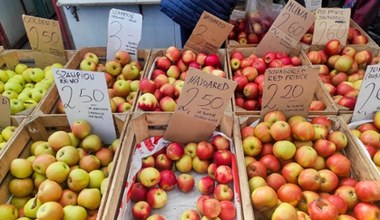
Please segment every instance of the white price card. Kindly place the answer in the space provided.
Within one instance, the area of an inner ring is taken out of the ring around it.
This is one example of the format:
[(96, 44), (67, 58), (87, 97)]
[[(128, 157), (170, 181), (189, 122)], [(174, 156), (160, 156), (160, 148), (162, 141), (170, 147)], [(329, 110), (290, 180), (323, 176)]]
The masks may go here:
[(374, 65), (367, 66), (366, 72), (357, 98), (357, 102), (354, 109), (352, 120), (352, 122), (361, 120), (372, 119), (374, 114), (378, 111), (380, 111), (380, 64)]
[(105, 74), (101, 72), (85, 71), (66, 69), (59, 69), (53, 68), (55, 82), (65, 110), (69, 123), (71, 124), (75, 121), (81, 119), (85, 119), (91, 124), (93, 132), (101, 137), (102, 141), (108, 144), (112, 142), (116, 138), (116, 134), (110, 103), (105, 77)]
[(305, 0), (305, 6), (308, 10), (313, 11), (317, 10), (317, 9), (322, 7), (322, 0)]
[(143, 15), (127, 11), (116, 9), (111, 9), (109, 14), (108, 27), (107, 53), (107, 60), (113, 60), (116, 52), (120, 50), (125, 50), (131, 55), (133, 60), (137, 60), (137, 51), (139, 43), (141, 39), (142, 27), (142, 16)]

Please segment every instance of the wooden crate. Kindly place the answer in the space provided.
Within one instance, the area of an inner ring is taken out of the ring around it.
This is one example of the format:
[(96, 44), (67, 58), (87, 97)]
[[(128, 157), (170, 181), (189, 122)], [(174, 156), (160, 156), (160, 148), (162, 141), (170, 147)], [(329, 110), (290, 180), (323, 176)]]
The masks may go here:
[[(58, 91), (56, 86), (54, 84), (49, 90), (46, 95), (37, 106), (33, 114), (43, 113), (44, 114), (57, 114), (57, 104), (60, 98)], [(107, 52), (105, 47), (86, 47), (77, 51), (68, 62), (65, 66), (65, 68), (70, 69), (79, 69), (80, 63), (82, 60), (85, 53), (90, 52), (95, 53), (99, 58), (99, 60), (104, 61), (106, 60), (106, 52)], [(149, 62), (150, 54), (150, 50), (146, 49), (147, 50), (138, 50), (138, 60), (142, 63), (143, 69), (140, 74), (141, 78), (145, 73), (146, 67)], [(134, 106), (138, 98), (136, 98), (133, 105)]]
[[(115, 165), (115, 171), (112, 175), (113, 179), (110, 189), (109, 195), (113, 195), (107, 197), (106, 207), (101, 219), (107, 220), (110, 219), (115, 219), (118, 215), (120, 205), (119, 205), (122, 200), (124, 189), (126, 185), (126, 179), (128, 176), (128, 172), (131, 166), (132, 156), (136, 149), (136, 144), (150, 137), (163, 135), (172, 116), (172, 113), (159, 112), (152, 113), (154, 112), (135, 112), (132, 116), (122, 145), (120, 155), (123, 155), (123, 159), (120, 158)], [(234, 119), (232, 116), (224, 115), (217, 129), (232, 138), (233, 133)], [(244, 160), (242, 158), (238, 158), (236, 154), (236, 161)], [(240, 205), (237, 209), (237, 213), (241, 212)], [(235, 197), (241, 195), (236, 192)], [(236, 219), (243, 219), (239, 217)]]
[[(166, 55), (165, 54), (166, 49), (152, 49), (150, 59), (147, 65), (147, 71), (144, 76), (144, 78), (148, 78), (151, 79), (152, 73), (155, 68), (155, 62), (158, 57)], [(225, 49), (220, 49), (219, 48), (218, 53), (222, 65), (222, 69), (226, 74), (228, 79), (228, 73), (226, 56)], [(228, 105), (227, 104), (226, 112), (232, 112), (232, 105), (230, 101)], [(134, 113), (135, 112), (144, 112), (143, 110), (139, 109), (137, 105), (135, 105)], [(142, 95), (140, 91), (138, 93), (138, 97)], [(180, 50), (181, 52), (183, 51), (181, 50)]]
[[(0, 152), (0, 158), (2, 158), (1, 154), (2, 155), (7, 149), (9, 145), (10, 147), (10, 143), (14, 142), (16, 137), (17, 137), (17, 135), (22, 128), (22, 125), (21, 125), (23, 121), (26, 117), (27, 116), (11, 116), (10, 120), (10, 124), (11, 126), (15, 126), (17, 127), (14, 133), (11, 138), (7, 141), (7, 143)], [(0, 127), (0, 132), (5, 128), (1, 127)]]
[(0, 46), (0, 54), (4, 51), (4, 47), (2, 46)]
[[(379, 181), (380, 177), (377, 170), (372, 167), (370, 162), (366, 156), (364, 151), (358, 146), (349, 130), (345, 121), (341, 116), (327, 116), (333, 121), (333, 125), (332, 129), (341, 131), (345, 133), (348, 139), (348, 145), (344, 151), (346, 155), (351, 161), (351, 175), (355, 178), (361, 180), (375, 180)], [(239, 177), (240, 187), (241, 191), (241, 195), (242, 207), (244, 215), (244, 219), (266, 219), (258, 212), (254, 211), (251, 201), (250, 196), (250, 192), (248, 182), (248, 176), (246, 172), (245, 160), (238, 161), (238, 168), (240, 172)], [(242, 146), (242, 139), (240, 131), (241, 128), (251, 125), (254, 121), (260, 120), (260, 116), (253, 115), (249, 116), (248, 115), (244, 116), (235, 116), (238, 118), (235, 120), (234, 131), (234, 139), (236, 151), (236, 158), (243, 158), (244, 154)]]
[[(9, 199), (11, 195), (8, 189), (8, 184), (12, 178), (12, 176), (9, 171), (11, 161), (16, 158), (27, 158), (30, 154), (30, 146), (34, 141), (43, 140), (47, 140), (48, 136), (55, 131), (59, 130), (70, 131), (70, 125), (65, 115), (50, 115), (30, 116), (22, 122), (21, 127), (14, 139), (3, 153), (0, 158), (0, 204), (6, 203)], [(128, 120), (121, 120), (114, 116), (115, 128), (118, 136), (122, 143)], [(101, 212), (105, 206), (106, 199), (109, 191), (109, 186), (104, 193), (98, 213), (99, 217)], [(115, 164), (119, 159), (120, 148), (118, 148), (114, 155)], [(113, 169), (109, 175), (112, 176)]]

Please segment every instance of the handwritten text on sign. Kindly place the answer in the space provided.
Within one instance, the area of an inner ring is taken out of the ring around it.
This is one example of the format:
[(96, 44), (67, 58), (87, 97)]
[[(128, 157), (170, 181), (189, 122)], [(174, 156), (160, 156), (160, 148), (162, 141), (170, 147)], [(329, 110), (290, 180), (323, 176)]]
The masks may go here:
[(54, 69), (55, 82), (68, 118), (71, 125), (75, 120), (83, 119), (88, 120), (92, 126), (94, 133), (99, 135), (105, 143), (111, 143), (116, 137), (108, 92), (104, 73), (98, 72), (73, 70), (67, 69)]
[(340, 41), (341, 45), (346, 45), (350, 23), (350, 9), (323, 8), (321, 8), (316, 10), (316, 19), (314, 27), (313, 41), (312, 44), (318, 45), (322, 45), (326, 44), (329, 40), (336, 39)]
[(108, 25), (108, 30), (107, 53), (107, 60), (113, 60), (116, 52), (120, 50), (126, 50), (131, 55), (134, 60), (137, 60), (137, 51), (139, 43), (141, 39), (142, 25), (142, 15), (140, 14), (120, 10), (116, 9), (111, 9), (110, 11)]
[(265, 73), (264, 89), (263, 94), (263, 100), (261, 114), (264, 115), (269, 111), (280, 110), (284, 112), (286, 116), (295, 115), (295, 114), (307, 116), (309, 105), (313, 97), (317, 83), (319, 69), (316, 67), (295, 67), (293, 68), (279, 68), (267, 69)]
[(380, 65), (371, 65), (366, 68), (366, 73), (361, 86), (353, 114), (352, 121), (356, 121), (360, 120), (371, 119), (373, 118), (373, 114), (380, 110)]
[(189, 39), (186, 43), (184, 47), (186, 49), (190, 49), (195, 52), (216, 53), (223, 43), (233, 28), (233, 25), (228, 23), (209, 13), (204, 11), (201, 16)]
[(291, 48), (296, 46), (312, 24), (315, 18), (313, 14), (301, 5), (293, 0), (291, 0), (286, 4), (284, 8), (279, 15), (270, 28), (268, 32), (260, 42), (258, 46), (256, 51), (258, 56), (263, 56), (266, 52), (271, 51), (276, 52), (278, 51), (289, 52)]
[(166, 131), (164, 138), (171, 141), (175, 141), (183, 143), (187, 143), (193, 141), (207, 140), (218, 124), (228, 104), (229, 104), (236, 86), (236, 82), (212, 75), (193, 68), (190, 68), (183, 87), (182, 92), (179, 98), (176, 109)]
[(47, 59), (49, 61), (48, 65), (56, 62), (64, 64), (66, 61), (63, 42), (60, 27), (58, 21), (47, 19), (40, 18), (26, 15), (23, 15), (23, 20), (26, 31), (32, 50), (33, 50), (43, 54), (36, 58), (36, 63), (42, 62), (41, 63), (45, 64)]
[(4, 96), (0, 96), (0, 113), (1, 111), (0, 118), (0, 128), (3, 128), (10, 125), (11, 124), (10, 115), (11, 117), (10, 106), (9, 100), (8, 98)]

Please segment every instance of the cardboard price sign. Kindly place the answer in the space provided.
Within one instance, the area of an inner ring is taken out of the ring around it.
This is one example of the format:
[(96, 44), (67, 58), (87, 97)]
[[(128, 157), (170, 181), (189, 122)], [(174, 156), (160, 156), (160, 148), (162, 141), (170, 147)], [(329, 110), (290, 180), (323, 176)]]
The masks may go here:
[(265, 73), (263, 96), (263, 100), (261, 114), (263, 116), (270, 111), (281, 110), (286, 116), (297, 115), (307, 116), (309, 105), (313, 97), (317, 83), (319, 68), (317, 67), (294, 67), (290, 68), (275, 68), (267, 69)]
[(185, 143), (204, 140), (207, 140), (215, 129), (219, 122), (229, 101), (231, 99), (236, 86), (236, 82), (208, 74), (194, 68), (190, 68), (183, 87), (182, 92), (179, 98), (176, 109), (169, 124), (164, 137), (167, 140), (175, 142)]
[(137, 60), (137, 52), (139, 43), (141, 39), (142, 27), (142, 15), (140, 14), (130, 12), (116, 9), (111, 9), (109, 14), (108, 27), (107, 53), (107, 60), (113, 60), (116, 52), (120, 50), (125, 50), (131, 55), (134, 60)]
[(3, 96), (0, 95), (0, 113), (1, 111), (0, 118), (0, 127), (3, 128), (8, 126), (12, 123), (11, 122), (10, 116), (11, 118), (10, 104), (9, 100), (7, 97)]
[(53, 71), (56, 85), (66, 113), (68, 120), (72, 125), (74, 121), (81, 119), (87, 120), (92, 126), (93, 133), (98, 134), (105, 143), (111, 143), (116, 137), (116, 132), (114, 128), (114, 123), (110, 105), (110, 102), (104, 74), (99, 72), (85, 71), (66, 69), (57, 69), (53, 68)]
[(307, 31), (314, 21), (315, 19), (314, 15), (308, 10), (300, 4), (293, 0), (291, 0), (286, 4), (284, 8), (274, 22), (257, 47), (257, 56), (264, 56), (268, 51), (275, 52), (289, 52), (291, 48), (297, 46), (300, 40)]
[(216, 53), (223, 43), (228, 36), (228, 34), (233, 30), (233, 25), (228, 23), (209, 13), (204, 11), (201, 16), (188, 40), (185, 45), (183, 49), (190, 49), (196, 53), (203, 52), (210, 54), (212, 53)]
[(346, 9), (328, 8), (319, 8), (316, 12), (316, 20), (314, 25), (314, 29), (313, 38), (312, 44), (318, 45), (322, 45), (326, 44), (329, 40), (336, 39), (340, 41), (341, 45), (346, 45), (350, 23), (350, 18), (351, 10), (347, 8)]
[(35, 57), (36, 66), (43, 67), (50, 65), (53, 63), (61, 63), (62, 65), (66, 63), (66, 59), (62, 37), (60, 27), (58, 21), (25, 15), (22, 16), (23, 20), (25, 29), (32, 49), (36, 52)]
[(365, 75), (357, 98), (357, 102), (354, 109), (353, 116), (351, 121), (355, 121), (368, 119), (372, 119), (374, 114), (378, 111), (380, 111), (380, 64), (376, 65), (371, 65), (367, 67)]
[(322, 0), (305, 0), (305, 6), (308, 10), (313, 11), (317, 10), (317, 9), (322, 7)]

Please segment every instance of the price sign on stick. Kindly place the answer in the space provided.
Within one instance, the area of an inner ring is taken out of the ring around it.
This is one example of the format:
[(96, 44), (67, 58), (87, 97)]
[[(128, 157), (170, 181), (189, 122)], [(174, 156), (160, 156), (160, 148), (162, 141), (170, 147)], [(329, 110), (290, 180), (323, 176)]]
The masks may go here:
[(356, 104), (354, 109), (353, 116), (351, 121), (355, 121), (368, 119), (372, 119), (374, 114), (378, 111), (380, 111), (380, 65), (371, 65), (367, 67), (365, 75), (358, 95)]
[(141, 39), (142, 25), (142, 15), (140, 14), (130, 12), (116, 9), (111, 9), (109, 14), (108, 27), (107, 53), (107, 60), (113, 60), (116, 52), (120, 50), (125, 50), (131, 55), (134, 60), (137, 60), (137, 51), (139, 43)]
[(322, 0), (305, 0), (305, 6), (308, 10), (313, 11), (317, 10), (317, 9), (322, 7)]
[(204, 11), (201, 16), (189, 38), (184, 47), (186, 49), (190, 49), (197, 53), (202, 52), (209, 53), (216, 53), (223, 43), (233, 28), (233, 25), (228, 23), (209, 13)]
[(104, 73), (99, 72), (85, 71), (66, 69), (53, 69), (56, 85), (59, 93), (70, 124), (79, 119), (85, 119), (92, 125), (93, 133), (98, 134), (105, 143), (111, 143), (116, 138), (116, 134), (110, 104)]
[(312, 44), (319, 45), (323, 45), (332, 39), (338, 39), (342, 45), (346, 45), (350, 23), (350, 17), (351, 9), (323, 8), (319, 8), (316, 12), (316, 18), (314, 26), (314, 31)]
[(183, 87), (182, 92), (177, 103), (176, 109), (165, 133), (164, 138), (171, 141), (185, 143), (204, 140), (207, 140), (218, 124), (232, 96), (236, 86), (236, 82), (208, 74), (194, 68), (190, 68)]
[(267, 112), (277, 110), (283, 111), (286, 116), (299, 115), (307, 116), (309, 105), (313, 97), (317, 83), (319, 68), (317, 67), (294, 67), (290, 68), (275, 68), (267, 69), (265, 73), (263, 96), (261, 115), (264, 116)]
[(0, 118), (0, 128), (3, 128), (9, 126), (11, 123), (10, 117), (11, 117), (10, 105), (8, 97), (0, 96), (0, 113), (1, 111)]
[(256, 52), (258, 56), (262, 56), (269, 51), (276, 52), (280, 51), (285, 52), (289, 52), (292, 47), (296, 47), (300, 40), (307, 31), (314, 21), (315, 17), (311, 12), (301, 5), (294, 0), (290, 0), (285, 6), (268, 31), (260, 42), (257, 48)]
[(66, 63), (66, 59), (62, 37), (60, 27), (58, 21), (25, 15), (22, 16), (25, 28), (32, 50), (34, 50), (36, 54), (35, 57), (36, 66), (43, 67), (50, 65), (53, 63), (59, 63), (64, 64)]

